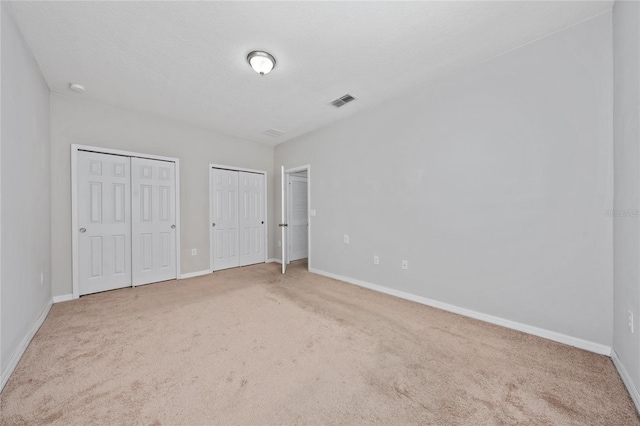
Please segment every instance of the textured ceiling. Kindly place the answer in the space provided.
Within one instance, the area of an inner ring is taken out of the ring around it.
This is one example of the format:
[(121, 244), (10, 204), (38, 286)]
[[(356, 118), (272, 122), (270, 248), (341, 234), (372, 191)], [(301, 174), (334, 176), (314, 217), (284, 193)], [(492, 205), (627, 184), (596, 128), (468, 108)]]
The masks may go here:
[[(116, 106), (158, 114), (241, 138), (274, 145), (395, 97), (417, 86), (439, 79), (526, 43), (611, 9), (613, 1), (391, 2), (54, 2), (11, 2), (15, 17), (52, 91), (95, 100)], [(278, 62), (274, 71), (266, 76), (257, 75), (246, 62), (246, 53), (262, 48), (273, 54)], [(337, 110), (326, 104), (345, 93), (354, 94), (359, 99)], [(85, 95), (77, 95), (67, 89), (70, 82), (78, 82), (88, 87)], [(270, 127), (287, 132), (276, 138), (261, 134)]]

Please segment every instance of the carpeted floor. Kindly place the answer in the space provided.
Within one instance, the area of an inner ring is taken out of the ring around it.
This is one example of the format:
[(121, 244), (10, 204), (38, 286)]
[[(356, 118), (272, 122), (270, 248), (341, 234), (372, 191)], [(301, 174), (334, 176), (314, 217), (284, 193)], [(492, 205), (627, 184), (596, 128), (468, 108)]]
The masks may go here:
[(305, 264), (297, 263), (282, 277), (277, 264), (265, 264), (225, 271), (201, 277), (103, 293), (55, 305), (0, 396), (0, 424), (12, 424), (190, 424), (401, 424), (476, 425), (481, 424), (640, 425), (635, 409), (609, 358), (307, 273)]

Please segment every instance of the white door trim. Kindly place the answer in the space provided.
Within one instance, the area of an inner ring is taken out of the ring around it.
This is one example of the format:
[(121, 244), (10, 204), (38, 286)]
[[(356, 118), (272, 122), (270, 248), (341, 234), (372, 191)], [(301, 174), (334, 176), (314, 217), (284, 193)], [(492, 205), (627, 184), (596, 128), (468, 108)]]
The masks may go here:
[(222, 169), (231, 171), (246, 172), (261, 174), (264, 176), (264, 207), (265, 229), (265, 263), (267, 263), (269, 254), (268, 249), (269, 232), (268, 211), (268, 193), (267, 189), (268, 185), (268, 174), (266, 171), (216, 164), (210, 162), (208, 171), (209, 183), (209, 234), (210, 265), (209, 270), (212, 274), (214, 271), (214, 253), (212, 249), (213, 241), (213, 230), (211, 224), (213, 221), (213, 207), (212, 188), (211, 184), (213, 175), (212, 169)]
[(181, 276), (180, 233), (181, 226), (180, 215), (180, 170), (178, 158), (161, 156), (92, 146), (76, 144), (71, 144), (71, 191), (72, 213), (72, 295), (73, 299), (79, 299), (79, 278), (78, 247), (79, 243), (78, 238), (78, 216), (76, 195), (77, 191), (77, 161), (78, 151), (87, 151), (99, 153), (151, 159), (174, 162), (176, 167), (175, 174), (176, 196), (175, 200), (176, 206), (176, 265), (177, 277)]
[[(311, 244), (311, 231), (312, 227), (311, 214), (311, 164), (306, 164), (308, 165), (299, 166), (288, 169), (284, 169), (283, 165), (284, 178), (288, 178), (289, 174), (305, 171), (307, 171), (307, 216), (308, 228), (307, 230), (308, 234), (307, 238), (308, 248), (308, 265), (307, 267), (310, 271), (312, 255)], [(286, 218), (285, 224), (288, 222), (288, 194), (285, 198), (283, 193), (282, 206), (283, 214)], [(283, 247), (287, 243), (282, 240)], [(285, 263), (283, 258), (283, 260), (283, 266)], [(283, 268), (283, 274), (284, 272), (284, 266)]]

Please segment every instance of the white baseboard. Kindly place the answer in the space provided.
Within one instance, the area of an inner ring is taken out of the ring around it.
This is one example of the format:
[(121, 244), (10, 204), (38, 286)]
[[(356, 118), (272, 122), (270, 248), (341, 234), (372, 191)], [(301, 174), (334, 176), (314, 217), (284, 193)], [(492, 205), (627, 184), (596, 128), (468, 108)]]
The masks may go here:
[(384, 293), (440, 309), (486, 322), (498, 325), (575, 347), (599, 354), (611, 356), (611, 347), (605, 345), (552, 331), (505, 319), (463, 308), (435, 300), (415, 295), (397, 290), (355, 279), (350, 278), (327, 272), (310, 267), (308, 271), (321, 275), (343, 281), (376, 291)]
[(179, 278), (180, 279), (184, 279), (196, 277), (209, 274), (212, 272), (209, 270), (203, 270), (201, 271), (193, 272), (189, 273), (181, 274)]
[(620, 360), (615, 350), (612, 350), (611, 357), (614, 365), (618, 371), (621, 378), (626, 387), (637, 410), (640, 412), (640, 395), (629, 374), (624, 366)]
[(268, 259), (267, 259), (266, 263), (277, 263), (281, 264), (283, 262), (280, 259), (272, 258)]
[(44, 309), (27, 333), (26, 335), (9, 359), (8, 363), (0, 373), (0, 393), (8, 381), (11, 375), (17, 366), (24, 353), (35, 335), (45, 320), (52, 306), (52, 301), (49, 301)]
[(53, 304), (69, 301), (73, 300), (73, 295), (71, 294), (65, 294), (67, 295), (54, 296), (53, 299)]

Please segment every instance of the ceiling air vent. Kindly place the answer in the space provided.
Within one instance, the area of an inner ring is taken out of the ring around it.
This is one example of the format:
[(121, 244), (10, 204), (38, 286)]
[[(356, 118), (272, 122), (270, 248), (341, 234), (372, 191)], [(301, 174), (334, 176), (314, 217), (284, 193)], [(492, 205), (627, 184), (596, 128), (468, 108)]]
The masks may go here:
[(349, 94), (347, 94), (329, 103), (332, 105), (337, 108), (341, 107), (346, 104), (356, 99), (355, 97)]
[(264, 135), (266, 135), (272, 137), (277, 137), (282, 135), (285, 133), (284, 131), (272, 128), (268, 129), (261, 133)]

